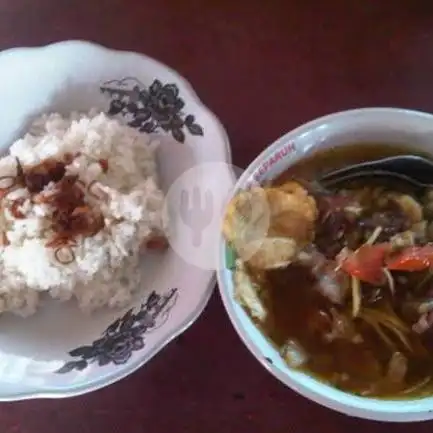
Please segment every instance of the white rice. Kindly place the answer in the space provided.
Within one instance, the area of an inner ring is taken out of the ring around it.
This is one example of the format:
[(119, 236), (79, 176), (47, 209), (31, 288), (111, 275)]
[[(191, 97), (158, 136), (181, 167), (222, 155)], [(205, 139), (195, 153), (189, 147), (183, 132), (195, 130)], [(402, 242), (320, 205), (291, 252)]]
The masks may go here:
[[(16, 189), (2, 200), (0, 215), (0, 230), (5, 233), (10, 245), (0, 247), (0, 312), (9, 311), (26, 317), (36, 311), (43, 292), (58, 300), (76, 299), (81, 310), (88, 312), (100, 307), (120, 307), (129, 303), (133, 291), (140, 286), (139, 257), (141, 243), (154, 232), (166, 232), (162, 213), (164, 196), (158, 185), (155, 155), (156, 145), (149, 136), (125, 126), (101, 113), (95, 114), (84, 115), (73, 114), (69, 119), (57, 114), (43, 116), (35, 121), (27, 135), (13, 144), (10, 149), (10, 155), (0, 159), (0, 176), (16, 175), (16, 156), (24, 166), (32, 166), (50, 157), (61, 159), (67, 153), (82, 152), (67, 168), (67, 174), (74, 174), (87, 184), (96, 180), (110, 199), (101, 201), (86, 193), (86, 203), (101, 210), (106, 226), (94, 236), (77, 238), (77, 246), (73, 248), (76, 260), (66, 266), (54, 259), (53, 249), (46, 246), (53, 234), (48, 228), (52, 210), (48, 204), (34, 204), (28, 198), (31, 193), (25, 188)], [(15, 219), (7, 209), (8, 202), (19, 197), (27, 198), (19, 210), (25, 215), (25, 219)], [(104, 174), (99, 163), (100, 158), (108, 161), (108, 171)]]

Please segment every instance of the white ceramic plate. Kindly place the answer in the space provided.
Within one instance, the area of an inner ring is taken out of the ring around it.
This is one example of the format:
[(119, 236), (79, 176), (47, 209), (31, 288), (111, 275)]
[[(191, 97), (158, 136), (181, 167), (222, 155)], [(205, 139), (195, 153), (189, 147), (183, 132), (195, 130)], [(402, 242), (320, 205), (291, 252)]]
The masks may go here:
[[(105, 386), (126, 376), (141, 366), (190, 325), (204, 309), (214, 287), (214, 275), (211, 269), (200, 265), (201, 250), (209, 247), (206, 235), (195, 249), (187, 245), (192, 235), (185, 232), (197, 222), (193, 217), (182, 225), (182, 212), (176, 212), (176, 203), (170, 203), (176, 229), (186, 233), (177, 240), (176, 247), (159, 256), (146, 257), (143, 261), (144, 280), (133, 303), (125, 311), (102, 310), (89, 317), (81, 313), (73, 301), (62, 304), (51, 302), (39, 309), (35, 316), (23, 319), (6, 314), (0, 317), (0, 400), (15, 400), (39, 397), (57, 398), (81, 394)], [(231, 163), (228, 138), (219, 121), (200, 101), (190, 85), (173, 70), (143, 55), (109, 50), (86, 42), (70, 41), (39, 48), (19, 48), (0, 53), (0, 92), (3, 108), (0, 118), (0, 143), (3, 151), (24, 132), (32, 119), (44, 113), (55, 112), (87, 111), (95, 107), (157, 136), (161, 143), (158, 155), (163, 189), (167, 190), (190, 169), (204, 164)], [(199, 188), (210, 188), (216, 200), (223, 200), (233, 184), (232, 171), (219, 169), (217, 184), (212, 170), (201, 172)], [(135, 115), (136, 103), (147, 114), (138, 119)], [(185, 261), (182, 257), (182, 251), (189, 251)]]

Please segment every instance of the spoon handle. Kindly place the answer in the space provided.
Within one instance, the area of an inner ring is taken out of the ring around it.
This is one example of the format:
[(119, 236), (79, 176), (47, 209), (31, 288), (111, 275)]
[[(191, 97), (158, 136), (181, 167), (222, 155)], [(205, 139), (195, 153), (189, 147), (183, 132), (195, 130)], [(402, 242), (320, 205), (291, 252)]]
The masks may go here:
[(429, 187), (433, 182), (433, 163), (427, 159), (416, 155), (401, 155), (358, 164), (339, 169), (326, 174), (319, 181), (327, 186), (334, 185), (343, 181), (352, 180), (359, 177), (377, 176), (384, 177), (394, 177), (413, 184), (419, 187)]

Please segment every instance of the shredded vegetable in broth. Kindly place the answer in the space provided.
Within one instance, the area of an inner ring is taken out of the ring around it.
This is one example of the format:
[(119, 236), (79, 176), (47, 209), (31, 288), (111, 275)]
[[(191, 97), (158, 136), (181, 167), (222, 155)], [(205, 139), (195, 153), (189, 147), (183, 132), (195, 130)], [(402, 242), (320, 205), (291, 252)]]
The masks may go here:
[[(253, 250), (247, 239), (256, 239), (254, 224), (248, 224), (248, 218), (234, 199), (228, 207), (224, 227), (225, 238), (237, 255), (235, 274), (235, 297), (278, 350), (289, 366), (302, 370), (342, 390), (360, 395), (387, 398), (404, 398), (431, 395), (433, 389), (433, 191), (420, 196), (396, 184), (384, 184), (375, 179), (365, 179), (328, 191), (313, 182), (318, 174), (350, 164), (408, 152), (404, 147), (363, 143), (319, 152), (290, 169), (270, 185), (243, 193), (242, 200), (266, 197), (271, 224), (259, 249)], [(238, 231), (240, 218), (244, 228)]]

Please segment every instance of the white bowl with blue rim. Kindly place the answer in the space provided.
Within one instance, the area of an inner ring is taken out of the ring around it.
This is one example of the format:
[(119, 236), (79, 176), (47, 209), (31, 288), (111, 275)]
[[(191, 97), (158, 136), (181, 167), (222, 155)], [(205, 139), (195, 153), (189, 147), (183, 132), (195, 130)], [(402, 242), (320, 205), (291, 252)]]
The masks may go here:
[[(280, 138), (261, 153), (250, 165), (239, 179), (231, 195), (252, 185), (257, 185), (273, 179), (297, 162), (321, 149), (356, 143), (378, 143), (406, 145), (433, 156), (433, 115), (415, 111), (393, 108), (366, 108), (336, 113), (314, 120), (299, 127)], [(386, 400), (359, 396), (344, 392), (315, 379), (307, 374), (290, 368), (284, 363), (277, 350), (258, 329), (240, 305), (235, 301), (233, 280), (234, 258), (233, 252), (221, 236), (218, 247), (219, 261), (217, 273), (218, 284), (225, 308), (237, 332), (254, 357), (274, 376), (287, 386), (307, 398), (329, 408), (351, 416), (381, 421), (398, 422), (409, 422), (433, 419), (433, 397), (414, 399)], [(296, 283), (292, 288), (289, 281), (287, 290), (296, 290)]]
[[(73, 302), (60, 303), (48, 302), (35, 315), (25, 319), (5, 314), (0, 317), (0, 402), (33, 398), (59, 398), (82, 394), (108, 385), (128, 375), (144, 364), (196, 320), (208, 302), (214, 286), (214, 258), (206, 255), (215, 241), (213, 233), (217, 230), (201, 230), (198, 237), (194, 230), (211, 226), (209, 212), (195, 212), (192, 200), (183, 211), (179, 207), (180, 194), (193, 188), (195, 192), (211, 195), (212, 213), (217, 214), (234, 182), (230, 166), (230, 148), (226, 133), (219, 121), (202, 103), (188, 82), (172, 69), (141, 54), (116, 51), (82, 41), (67, 41), (43, 47), (11, 49), (0, 53), (0, 95), (7, 104), (0, 117), (0, 141), (4, 152), (15, 139), (21, 136), (34, 118), (44, 113), (57, 112), (66, 115), (73, 111), (87, 111), (97, 108), (140, 130), (154, 135), (160, 142), (158, 157), (162, 187), (167, 193), (166, 202), (175, 234), (171, 246), (163, 255), (142, 258), (144, 278), (131, 305), (122, 310), (103, 309), (89, 316), (83, 314)], [(143, 96), (142, 103), (147, 115), (139, 119), (135, 118), (128, 102), (133, 94)]]

